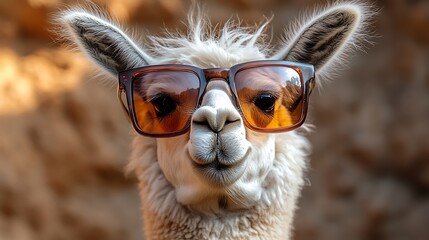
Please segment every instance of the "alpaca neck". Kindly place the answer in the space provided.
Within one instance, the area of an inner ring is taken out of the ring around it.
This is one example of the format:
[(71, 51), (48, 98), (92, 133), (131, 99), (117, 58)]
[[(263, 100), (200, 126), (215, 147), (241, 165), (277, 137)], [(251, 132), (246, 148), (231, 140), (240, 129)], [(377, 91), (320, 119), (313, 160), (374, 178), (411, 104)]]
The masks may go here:
[(280, 134), (276, 146), (276, 158), (271, 170), (266, 177), (267, 186), (260, 200), (253, 206), (246, 209), (234, 210), (230, 212), (227, 210), (212, 214), (205, 214), (177, 202), (175, 190), (162, 173), (156, 158), (156, 140), (139, 137), (134, 141), (134, 148), (129, 170), (135, 171), (139, 180), (140, 195), (142, 204), (145, 239), (242, 239), (256, 237), (260, 239), (289, 239), (291, 226), (298, 196), (303, 183), (302, 175), (305, 167), (305, 160), (307, 153), (308, 141), (303, 137), (294, 133)]

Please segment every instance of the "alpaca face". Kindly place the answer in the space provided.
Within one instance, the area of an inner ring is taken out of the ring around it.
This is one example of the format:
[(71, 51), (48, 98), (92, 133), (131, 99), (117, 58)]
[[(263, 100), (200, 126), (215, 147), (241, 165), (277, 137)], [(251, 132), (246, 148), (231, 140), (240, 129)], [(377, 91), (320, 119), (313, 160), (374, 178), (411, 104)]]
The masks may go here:
[[(123, 70), (154, 64), (171, 63), (193, 65), (201, 68), (230, 67), (236, 64), (249, 61), (267, 59), (286, 60), (312, 64), (316, 69), (317, 76), (325, 76), (338, 67), (341, 58), (359, 35), (364, 23), (365, 6), (345, 3), (324, 10), (295, 25), (274, 55), (267, 55), (269, 47), (261, 45), (259, 38), (266, 24), (253, 31), (228, 24), (216, 35), (207, 31), (202, 18), (198, 16), (190, 19), (190, 32), (188, 37), (164, 38), (151, 38), (157, 52), (151, 54), (136, 45), (123, 31), (99, 16), (82, 10), (66, 11), (59, 20), (67, 26), (67, 33), (88, 56), (105, 71), (114, 75)], [(268, 134), (255, 132), (246, 128), (243, 120), (234, 102), (230, 87), (225, 81), (216, 79), (209, 82), (202, 97), (200, 107), (193, 110), (190, 129), (187, 133), (174, 137), (157, 139), (157, 160), (164, 176), (175, 189), (176, 200), (182, 204), (199, 211), (214, 212), (237, 209), (249, 208), (258, 202), (271, 183), (268, 176), (276, 171), (276, 153), (279, 142), (279, 134)], [(253, 85), (261, 84), (267, 74), (262, 71), (251, 76)], [(282, 98), (287, 99), (298, 92), (291, 90), (287, 93), (282, 93)], [(144, 118), (154, 113), (145, 112), (139, 117)], [(181, 124), (179, 118), (170, 124)], [(283, 121), (291, 121), (292, 116), (287, 116)], [(264, 84), (271, 84), (269, 79), (265, 79)], [(158, 80), (157, 84), (162, 87), (162, 80)], [(290, 133), (279, 133), (283, 135)]]

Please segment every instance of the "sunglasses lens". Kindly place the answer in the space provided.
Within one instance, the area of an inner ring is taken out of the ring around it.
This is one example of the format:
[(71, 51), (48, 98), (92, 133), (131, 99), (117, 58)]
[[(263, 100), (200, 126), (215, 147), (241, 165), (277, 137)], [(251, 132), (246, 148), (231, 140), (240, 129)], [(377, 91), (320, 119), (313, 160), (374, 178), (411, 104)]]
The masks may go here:
[(181, 71), (157, 71), (153, 72), (145, 72), (134, 74), (132, 85), (134, 106), (134, 110), (138, 125), (143, 132), (151, 134), (159, 134), (179, 132), (184, 129), (189, 125), (192, 114), (197, 104), (199, 84), (199, 80), (198, 76), (191, 72)]
[(303, 101), (304, 97), (303, 84), (300, 75), (297, 70), (291, 67), (283, 66), (261, 66), (257, 67), (244, 69), (238, 72), (235, 76), (235, 84), (240, 106), (248, 123), (254, 127), (264, 129), (280, 129), (290, 127), (298, 123), (301, 119), (303, 115)]

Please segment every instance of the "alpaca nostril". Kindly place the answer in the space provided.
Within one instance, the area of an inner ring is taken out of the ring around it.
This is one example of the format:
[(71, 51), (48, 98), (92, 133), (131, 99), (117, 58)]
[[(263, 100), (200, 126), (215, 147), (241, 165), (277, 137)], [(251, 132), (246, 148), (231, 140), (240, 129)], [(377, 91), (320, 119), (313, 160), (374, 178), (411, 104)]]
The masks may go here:
[(208, 107), (202, 107), (195, 112), (192, 118), (193, 125), (194, 124), (203, 125), (207, 125), (209, 128), (215, 132), (218, 132), (218, 129), (216, 121), (215, 122), (216, 116), (216, 112), (214, 108)]

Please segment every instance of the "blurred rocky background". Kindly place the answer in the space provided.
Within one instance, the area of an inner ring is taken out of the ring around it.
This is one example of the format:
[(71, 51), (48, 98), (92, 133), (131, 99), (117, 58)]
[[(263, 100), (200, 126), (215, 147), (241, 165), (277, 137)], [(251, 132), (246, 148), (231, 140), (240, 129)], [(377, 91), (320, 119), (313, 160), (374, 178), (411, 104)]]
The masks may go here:
[[(65, 49), (64, 45), (56, 43), (51, 19), (59, 9), (86, 1), (60, 0), (0, 0), (0, 239), (5, 240), (110, 239), (133, 240), (142, 239), (136, 180), (123, 172), (129, 156), (132, 131), (116, 99), (115, 87), (97, 74), (84, 57)], [(318, 128), (309, 136), (314, 146), (307, 184), (301, 197), (295, 223), (295, 240), (369, 239), (416, 239), (429, 239), (429, 0), (380, 0), (371, 2), (380, 10), (372, 25), (378, 37), (373, 38), (376, 44), (368, 47), (366, 53), (360, 52), (353, 57), (348, 70), (311, 96), (310, 119)], [(189, 0), (95, 0), (100, 5), (123, 24), (146, 30), (141, 33), (159, 34), (164, 26), (174, 29), (182, 29)], [(312, 0), (213, 0), (204, 2), (209, 6), (209, 14), (214, 23), (223, 22), (234, 14), (244, 19), (243, 24), (253, 25), (274, 14), (275, 18), (269, 33), (278, 36), (285, 24), (297, 17), (300, 10), (311, 8), (320, 1)]]

